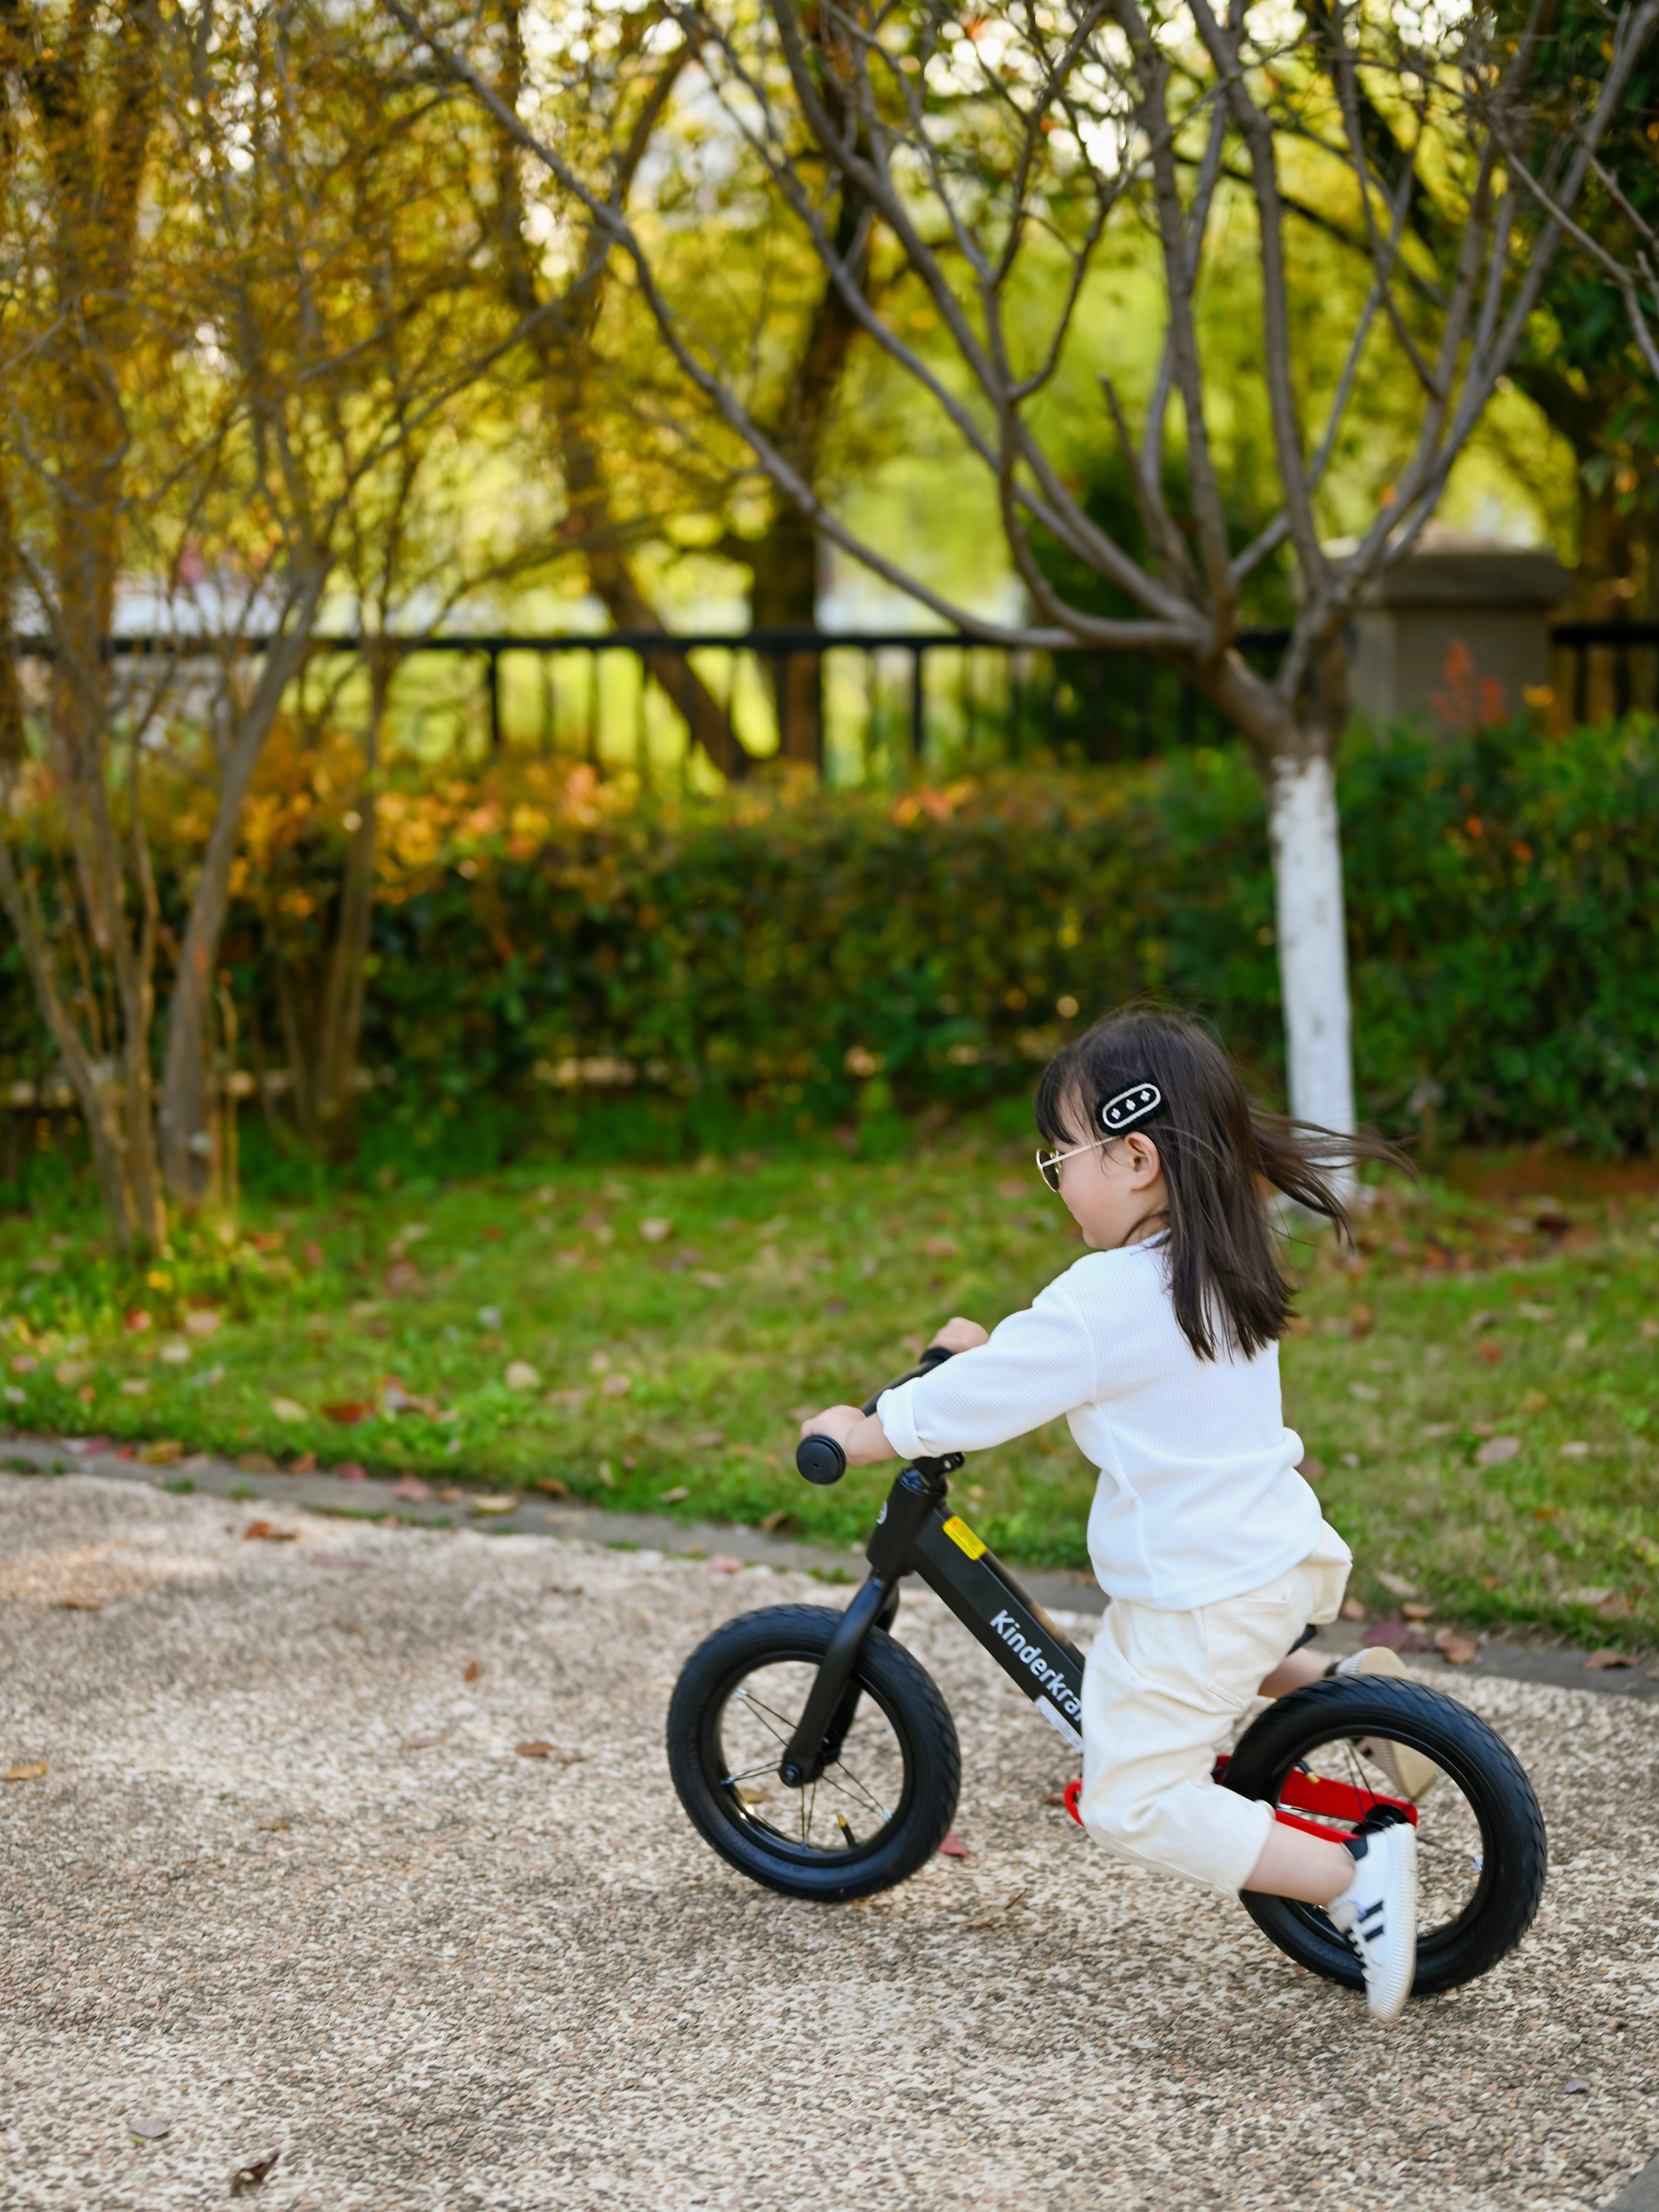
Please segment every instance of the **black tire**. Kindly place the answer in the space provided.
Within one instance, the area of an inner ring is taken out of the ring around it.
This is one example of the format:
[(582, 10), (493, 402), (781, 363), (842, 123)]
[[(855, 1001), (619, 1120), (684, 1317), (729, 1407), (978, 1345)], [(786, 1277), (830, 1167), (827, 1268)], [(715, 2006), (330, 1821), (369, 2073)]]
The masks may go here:
[[(750, 1729), (756, 1702), (745, 1686), (765, 1668), (784, 1670), (777, 1678), (802, 1695), (842, 1619), (834, 1609), (786, 1605), (734, 1619), (704, 1641), (684, 1664), (671, 1701), (666, 1733), (669, 1768), (679, 1798), (694, 1825), (716, 1851), (749, 1878), (787, 1895), (825, 1902), (849, 1901), (889, 1889), (905, 1880), (936, 1854), (954, 1815), (960, 1779), (960, 1753), (951, 1717), (930, 1675), (906, 1650), (878, 1627), (869, 1632), (854, 1674), (861, 1714), (848, 1740), (879, 1741), (884, 1795), (875, 1798), (847, 1756), (828, 1765), (820, 1784), (828, 1813), (844, 1806), (867, 1831), (863, 1838), (823, 1844), (804, 1791), (790, 1791), (757, 1765), (744, 1769), (763, 1785), (763, 1796), (782, 1808), (787, 1831), (739, 1791), (741, 1759), (729, 1765), (723, 1732), (734, 1697), (745, 1694), (740, 1727)], [(799, 1701), (787, 1707), (769, 1705), (770, 1735), (751, 1735), (750, 1749), (775, 1736), (777, 1756), (799, 1714)]]
[[(1547, 1871), (1547, 1838), (1541, 1811), (1526, 1773), (1490, 1725), (1458, 1703), (1421, 1683), (1376, 1675), (1340, 1677), (1311, 1685), (1277, 1701), (1246, 1731), (1225, 1771), (1224, 1784), (1245, 1796), (1276, 1803), (1288, 1778), (1305, 1761), (1318, 1765), (1320, 1747), (1380, 1738), (1420, 1752), (1442, 1770), (1442, 1778), (1419, 1808), (1419, 1869), (1435, 1845), (1431, 1828), (1455, 1840), (1449, 1856), (1468, 1856), (1462, 1892), (1448, 1886), (1448, 1908), (1438, 1920), (1425, 1897), (1420, 1903), (1415, 1996), (1456, 1988), (1490, 1970), (1520, 1942), (1536, 1915)], [(1241, 1900), (1261, 1929), (1282, 1951), (1316, 1973), (1356, 1989), (1364, 1979), (1354, 1955), (1323, 1912), (1310, 1905), (1246, 1893)], [(1370, 1785), (1386, 1794), (1386, 1780)]]

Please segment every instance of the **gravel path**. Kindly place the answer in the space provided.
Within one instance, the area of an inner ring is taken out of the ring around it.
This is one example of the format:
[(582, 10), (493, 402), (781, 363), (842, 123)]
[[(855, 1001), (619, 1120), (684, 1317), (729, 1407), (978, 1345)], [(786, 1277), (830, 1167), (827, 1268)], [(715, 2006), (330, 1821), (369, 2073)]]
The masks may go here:
[[(0, 2204), (158, 2212), (228, 2202), (232, 2172), (278, 2148), (282, 2160), (251, 2201), (266, 2208), (795, 2208), (865, 2201), (1156, 2212), (1190, 2207), (1590, 2212), (1657, 2152), (1659, 1707), (1506, 1680), (1455, 1686), (1503, 1729), (1538, 1780), (1554, 1863), (1540, 1925), (1517, 1957), (1476, 1987), (1417, 2006), (1392, 2035), (1268, 1948), (1237, 1909), (1106, 1862), (1044, 1797), (1070, 1771), (1053, 1737), (930, 1596), (907, 1602), (898, 1628), (946, 1690), (964, 1743), (963, 1862), (939, 1861), (901, 1891), (854, 1909), (797, 1905), (749, 1887), (699, 1844), (672, 1799), (659, 1747), (665, 1702), (683, 1656), (717, 1621), (769, 1601), (844, 1602), (846, 1593), (761, 1567), (738, 1572), (540, 1538), (361, 1526), (86, 1478), (0, 1480), (0, 1765), (49, 1761), (45, 1777), (0, 1784), (5, 1855)], [(255, 1515), (299, 1532), (295, 1542), (245, 1541)]]

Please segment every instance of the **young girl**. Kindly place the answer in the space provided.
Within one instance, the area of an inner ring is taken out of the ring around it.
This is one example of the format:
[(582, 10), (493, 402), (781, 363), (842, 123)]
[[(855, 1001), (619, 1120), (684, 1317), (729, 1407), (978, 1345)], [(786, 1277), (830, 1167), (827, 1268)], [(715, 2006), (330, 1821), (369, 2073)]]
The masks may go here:
[[(843, 1406), (812, 1416), (801, 1431), (834, 1436), (854, 1464), (990, 1448), (1065, 1414), (1079, 1448), (1101, 1470), (1087, 1533), (1091, 1561), (1110, 1602), (1085, 1667), (1084, 1825), (1115, 1854), (1231, 1895), (1249, 1888), (1323, 1906), (1359, 1956), (1372, 2015), (1393, 2022), (1409, 1996), (1415, 1965), (1415, 1832), (1392, 1824), (1329, 1842), (1277, 1822), (1269, 1807), (1215, 1785), (1212, 1762), (1254, 1698), (1279, 1696), (1322, 1676), (1326, 1664), (1302, 1646), (1304, 1630), (1337, 1616), (1352, 1559), (1297, 1469), (1304, 1447), (1283, 1423), (1277, 1349), (1290, 1310), (1262, 1201), (1267, 1183), (1349, 1231), (1337, 1173), (1361, 1157), (1399, 1158), (1382, 1145), (1253, 1112), (1225, 1054), (1194, 1024), (1164, 1012), (1133, 1010), (1101, 1022), (1052, 1061), (1038, 1089), (1039, 1170), (1073, 1215), (1091, 1253), (993, 1332), (956, 1318), (934, 1340), (960, 1356), (883, 1395), (873, 1418)], [(1371, 1753), (1419, 1796), (1434, 1770), (1401, 1747), (1370, 1746)], [(1342, 1666), (1403, 1672), (1391, 1654), (1368, 1652)]]

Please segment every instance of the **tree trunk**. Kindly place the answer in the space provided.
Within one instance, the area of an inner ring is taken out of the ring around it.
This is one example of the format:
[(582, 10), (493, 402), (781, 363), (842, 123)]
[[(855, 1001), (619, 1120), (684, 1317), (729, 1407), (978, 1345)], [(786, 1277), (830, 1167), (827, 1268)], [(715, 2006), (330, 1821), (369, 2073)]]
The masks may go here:
[(210, 1001), (216, 987), (217, 953), (228, 902), (229, 879), (247, 790), (285, 690), (303, 660), (326, 578), (327, 566), (319, 562), (293, 590), (289, 627), (270, 648), (254, 694), (237, 716), (233, 741), (227, 750), (217, 806), (191, 908), (168, 1011), (167, 1043), (159, 1115), (163, 1169), (170, 1192), (188, 1210), (199, 1209), (212, 1184), (214, 1148), (208, 1109), (206, 1048)]
[[(818, 541), (811, 524), (793, 506), (780, 508), (772, 526), (757, 544), (742, 547), (742, 556), (752, 568), (751, 620), (755, 627), (812, 626), (816, 621), (818, 579)], [(779, 758), (822, 770), (823, 757), (823, 661), (816, 653), (776, 655), (770, 665), (779, 735)]]
[(337, 1163), (355, 1156), (357, 1146), (356, 1079), (360, 1048), (375, 878), (379, 740), (392, 674), (391, 654), (373, 649), (368, 653), (371, 689), (370, 714), (364, 738), (362, 784), (355, 805), (360, 824), (350, 837), (342, 883), (340, 910), (326, 977), (314, 1095), (321, 1147), (326, 1158)]
[(1275, 882), (1277, 942), (1291, 1112), (1297, 1117), (1345, 1133), (1355, 1128), (1340, 839), (1333, 763), (1323, 747), (1300, 753), (1280, 753), (1269, 763), (1267, 780), (1269, 830)]

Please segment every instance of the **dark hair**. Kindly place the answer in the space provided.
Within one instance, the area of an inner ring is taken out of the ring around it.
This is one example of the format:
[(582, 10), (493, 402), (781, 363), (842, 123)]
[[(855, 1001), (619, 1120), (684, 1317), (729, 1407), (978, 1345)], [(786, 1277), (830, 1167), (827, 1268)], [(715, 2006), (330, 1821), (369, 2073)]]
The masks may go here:
[(1103, 1019), (1056, 1054), (1042, 1076), (1035, 1103), (1039, 1134), (1058, 1148), (1099, 1137), (1098, 1108), (1137, 1084), (1156, 1085), (1163, 1102), (1142, 1125), (1158, 1153), (1168, 1194), (1168, 1269), (1176, 1321), (1200, 1358), (1214, 1358), (1219, 1348), (1251, 1357), (1285, 1334), (1291, 1297), (1277, 1262), (1259, 1183), (1264, 1180), (1298, 1204), (1328, 1218), (1351, 1243), (1352, 1224), (1333, 1172), (1369, 1158), (1413, 1171), (1402, 1153), (1372, 1135), (1348, 1135), (1255, 1109), (1225, 1052), (1201, 1027), (1183, 1015), (1156, 1007), (1133, 1007)]

